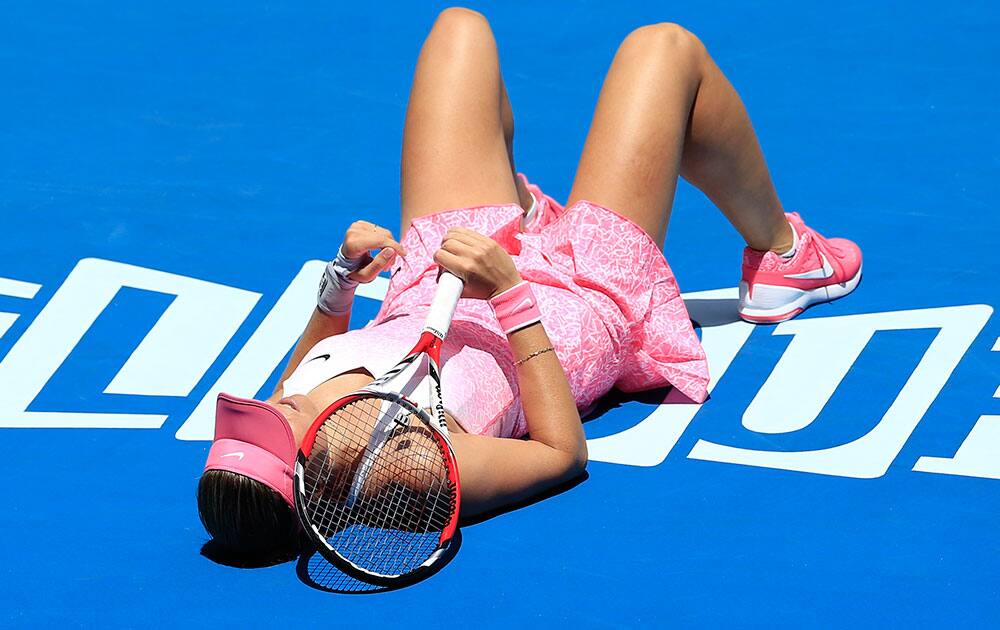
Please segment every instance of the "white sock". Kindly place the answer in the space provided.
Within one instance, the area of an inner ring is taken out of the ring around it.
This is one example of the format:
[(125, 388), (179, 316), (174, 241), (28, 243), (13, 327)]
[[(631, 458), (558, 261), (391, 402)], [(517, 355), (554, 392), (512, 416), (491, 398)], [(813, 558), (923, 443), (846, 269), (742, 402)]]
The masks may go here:
[(789, 259), (793, 257), (796, 253), (799, 242), (799, 238), (794, 226), (790, 223), (789, 223), (793, 236), (793, 242), (791, 248), (787, 251), (778, 255), (782, 258)]

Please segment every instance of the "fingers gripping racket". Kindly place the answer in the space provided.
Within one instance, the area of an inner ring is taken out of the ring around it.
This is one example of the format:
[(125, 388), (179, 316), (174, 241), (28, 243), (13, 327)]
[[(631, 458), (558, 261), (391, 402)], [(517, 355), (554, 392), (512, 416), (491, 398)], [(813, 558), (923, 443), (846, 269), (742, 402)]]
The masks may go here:
[[(421, 335), (413, 349), (398, 364), (364, 388), (335, 401), (317, 418), (304, 437), (295, 465), (295, 498), (297, 511), (308, 536), (325, 558), (349, 575), (377, 584), (390, 585), (418, 577), (443, 557), (457, 529), (460, 495), (457, 465), (448, 432), (440, 387), (440, 349), (464, 286), (461, 279), (447, 272), (442, 274)], [(413, 403), (408, 397), (423, 380), (430, 381), (430, 411)]]

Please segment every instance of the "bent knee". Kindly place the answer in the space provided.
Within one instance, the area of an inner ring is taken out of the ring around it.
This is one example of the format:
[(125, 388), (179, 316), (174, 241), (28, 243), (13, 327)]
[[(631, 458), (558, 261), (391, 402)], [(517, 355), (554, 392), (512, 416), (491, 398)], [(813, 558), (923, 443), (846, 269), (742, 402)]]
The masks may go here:
[(434, 31), (447, 31), (448, 35), (453, 37), (470, 34), (475, 35), (490, 30), (489, 22), (484, 15), (474, 10), (462, 7), (451, 7), (443, 10), (438, 15), (433, 28)]
[(700, 61), (703, 56), (707, 54), (702, 43), (695, 35), (678, 24), (670, 23), (657, 23), (638, 28), (627, 35), (620, 48), (643, 55), (693, 63)]
[(427, 39), (426, 46), (448, 56), (454, 60), (466, 62), (472, 60), (481, 59), (481, 55), (496, 56), (496, 46), (489, 23), (483, 15), (473, 10), (457, 7), (453, 7), (444, 10), (439, 14)]

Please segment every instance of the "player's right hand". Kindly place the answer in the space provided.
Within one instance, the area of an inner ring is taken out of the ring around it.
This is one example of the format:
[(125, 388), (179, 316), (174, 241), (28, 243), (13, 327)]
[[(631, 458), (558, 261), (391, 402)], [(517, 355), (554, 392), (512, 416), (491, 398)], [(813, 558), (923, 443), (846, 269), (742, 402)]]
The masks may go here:
[[(361, 266), (349, 275), (349, 279), (362, 283), (371, 282), (376, 276), (390, 265), (397, 255), (406, 256), (405, 248), (395, 240), (391, 232), (385, 228), (366, 221), (356, 221), (350, 226), (345, 234), (341, 250), (344, 256), (351, 259), (362, 259)], [(371, 252), (378, 250), (374, 257)]]

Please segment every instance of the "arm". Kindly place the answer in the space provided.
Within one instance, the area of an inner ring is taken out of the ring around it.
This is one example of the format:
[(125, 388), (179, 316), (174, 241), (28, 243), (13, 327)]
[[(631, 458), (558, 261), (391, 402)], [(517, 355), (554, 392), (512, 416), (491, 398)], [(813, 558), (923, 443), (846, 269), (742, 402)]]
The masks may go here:
[[(462, 514), (469, 516), (524, 499), (579, 475), (585, 469), (587, 461), (586, 443), (580, 418), (562, 368), (554, 352), (547, 352), (529, 360), (517, 368), (522, 403), (530, 436), (528, 440), (496, 438), (457, 433), (453, 437), (463, 494)], [(543, 326), (539, 323), (511, 334), (509, 338), (515, 357), (521, 357), (551, 345)]]
[[(346, 277), (353, 285), (370, 282), (392, 262), (397, 254), (405, 256), (405, 250), (386, 229), (364, 221), (357, 221), (350, 226), (345, 235), (340, 251), (347, 260), (357, 268)], [(320, 293), (319, 299), (320, 305), (330, 293), (350, 293), (343, 296), (343, 306), (336, 308), (315, 308), (278, 382), (273, 398), (281, 396), (281, 385), (299, 364), (307, 352), (323, 339), (346, 332), (349, 328), (353, 287), (342, 290), (333, 287)], [(381, 250), (373, 258), (370, 251)], [(328, 286), (325, 282), (321, 287)]]
[[(546, 352), (529, 359), (517, 367), (521, 399), (530, 436), (528, 440), (494, 438), (458, 433), (452, 435), (462, 486), (462, 514), (468, 516), (525, 498), (577, 476), (585, 469), (587, 458), (586, 441), (575, 402), (563, 369), (554, 352)], [(522, 281), (509, 256), (492, 240), (467, 230), (455, 229), (450, 231), (435, 258), (438, 263), (466, 280), (465, 297), (488, 299)], [(520, 359), (552, 345), (542, 324), (538, 323), (510, 334), (508, 339), (515, 358)]]

